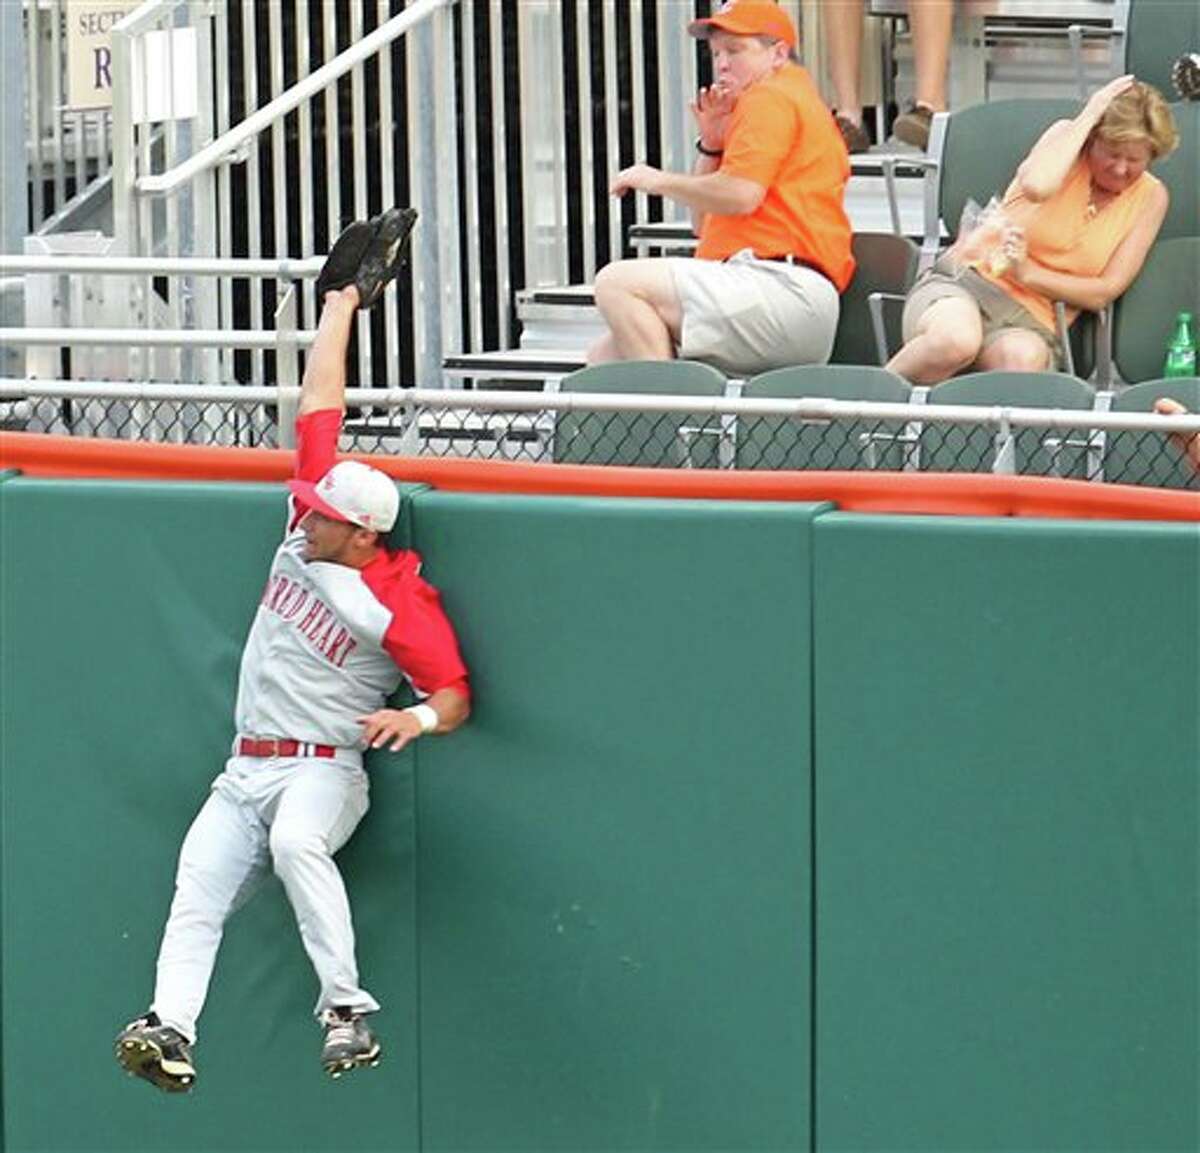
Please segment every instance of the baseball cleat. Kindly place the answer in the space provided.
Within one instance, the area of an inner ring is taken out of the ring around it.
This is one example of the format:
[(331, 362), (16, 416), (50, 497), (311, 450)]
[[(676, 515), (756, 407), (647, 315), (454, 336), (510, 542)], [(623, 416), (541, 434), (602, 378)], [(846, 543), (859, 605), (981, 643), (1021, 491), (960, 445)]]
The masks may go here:
[(320, 1020), (326, 1031), (321, 1057), (322, 1064), (328, 1074), (335, 1080), (353, 1069), (364, 1066), (373, 1067), (380, 1063), (381, 1047), (372, 1034), (363, 1016), (343, 1008), (326, 1009), (321, 1015)]
[(359, 290), (359, 309), (370, 308), (381, 296), (388, 282), (396, 276), (406, 261), (408, 244), (418, 214), (413, 208), (391, 208), (367, 222), (357, 221), (352, 223), (340, 234), (328, 255), (316, 283), (316, 295), (319, 304), (327, 293), (353, 284)]
[(129, 1023), (116, 1038), (115, 1054), (118, 1061), (129, 1075), (144, 1078), (167, 1093), (189, 1092), (196, 1081), (196, 1072), (192, 1063), (189, 1043), (178, 1031), (171, 1027), (162, 1025), (155, 1013), (149, 1013)]

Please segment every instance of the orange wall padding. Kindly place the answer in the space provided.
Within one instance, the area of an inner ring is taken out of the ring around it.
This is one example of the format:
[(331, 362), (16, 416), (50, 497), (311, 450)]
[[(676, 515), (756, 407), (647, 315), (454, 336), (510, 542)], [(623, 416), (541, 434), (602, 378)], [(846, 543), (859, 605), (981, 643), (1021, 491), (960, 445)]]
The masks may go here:
[[(669, 470), (359, 455), (398, 480), (426, 484), (442, 490), (539, 494), (777, 501), (831, 501), (844, 510), (860, 512), (1133, 520), (1200, 521), (1200, 493), (1037, 477), (926, 473)], [(283, 450), (187, 446), (50, 436), (27, 433), (0, 433), (0, 468), (14, 468), (29, 476), (52, 477), (282, 482), (291, 473), (293, 453)]]

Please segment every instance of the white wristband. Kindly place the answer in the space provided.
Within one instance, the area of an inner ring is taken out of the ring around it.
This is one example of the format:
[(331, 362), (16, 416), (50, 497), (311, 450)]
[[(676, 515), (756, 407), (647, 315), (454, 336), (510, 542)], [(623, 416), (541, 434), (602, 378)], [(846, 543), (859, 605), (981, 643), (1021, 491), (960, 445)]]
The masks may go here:
[(407, 707), (404, 711), (414, 716), (418, 721), (421, 727), (422, 733), (428, 733), (435, 730), (441, 721), (435, 709), (425, 703)]

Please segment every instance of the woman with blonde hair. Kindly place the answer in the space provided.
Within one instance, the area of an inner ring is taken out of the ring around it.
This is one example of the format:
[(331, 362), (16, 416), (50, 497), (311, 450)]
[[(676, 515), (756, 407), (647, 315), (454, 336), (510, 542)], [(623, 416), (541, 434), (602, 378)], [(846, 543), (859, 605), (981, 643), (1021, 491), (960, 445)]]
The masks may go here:
[(978, 235), (964, 235), (915, 283), (906, 301), (903, 320), (904, 345), (887, 366), (915, 384), (934, 384), (966, 369), (1036, 371), (1060, 368), (1063, 357), (1055, 331), (1054, 301), (1065, 302), (1071, 322), (1080, 309), (1099, 310), (1121, 295), (1138, 275), (1167, 211), (1169, 196), (1165, 185), (1148, 171), (1149, 164), (1172, 151), (1179, 139), (1171, 112), (1158, 90), (1127, 75), (1116, 78), (1092, 95), (1078, 116), (1049, 126), (1020, 166), (1000, 205), (1004, 224), (995, 249), (981, 256)]

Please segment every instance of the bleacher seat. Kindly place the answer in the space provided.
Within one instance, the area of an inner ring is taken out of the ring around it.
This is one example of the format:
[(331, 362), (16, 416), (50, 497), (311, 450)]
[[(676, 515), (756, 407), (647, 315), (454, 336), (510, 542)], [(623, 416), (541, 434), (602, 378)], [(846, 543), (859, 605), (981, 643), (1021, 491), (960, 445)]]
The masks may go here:
[[(1092, 410), (1096, 393), (1079, 378), (1059, 373), (995, 372), (975, 373), (953, 378), (930, 389), (928, 405), (993, 406)], [(1085, 477), (1088, 472), (1088, 452), (1092, 445), (1085, 421), (1079, 428), (1052, 430), (1033, 428), (1019, 430), (1013, 438), (1014, 455), (1005, 471), (1046, 475)], [(927, 422), (919, 435), (921, 468), (928, 471), (973, 472), (993, 471), (997, 450), (994, 435), (990, 430)]]
[(1170, 194), (1170, 203), (1158, 236), (1159, 241), (1182, 236), (1200, 236), (1200, 102), (1178, 102), (1170, 105), (1179, 133), (1179, 145), (1172, 154), (1155, 164), (1151, 170), (1166, 184)]
[(1156, 241), (1138, 277), (1115, 304), (1112, 336), (1113, 362), (1123, 381), (1132, 384), (1157, 377), (1162, 373), (1167, 345), (1173, 333), (1177, 313), (1188, 311), (1200, 318), (1200, 236), (1181, 236)]
[(919, 252), (916, 245), (908, 238), (888, 233), (856, 233), (851, 241), (857, 266), (855, 276), (841, 297), (839, 323), (830, 360), (832, 364), (851, 365), (883, 364), (887, 357), (887, 348), (892, 341), (898, 342), (900, 333), (900, 308), (885, 309), (880, 315), (884, 318), (885, 327), (882, 348), (871, 317), (868, 299), (874, 294), (884, 294), (902, 298), (911, 286), (916, 273)]
[[(1104, 478), (1109, 482), (1143, 484), (1176, 489), (1200, 489), (1200, 475), (1179, 445), (1160, 434), (1131, 431), (1114, 431), (1107, 434), (1103, 460)], [(1111, 407), (1114, 412), (1153, 412), (1155, 399), (1170, 396), (1194, 413), (1200, 411), (1200, 377), (1153, 380), (1129, 387), (1115, 396)]]
[[(555, 421), (553, 459), (557, 463), (610, 464), (647, 467), (703, 467), (717, 464), (723, 427), (721, 416), (679, 413), (567, 412), (561, 412)], [(727, 383), (722, 373), (708, 365), (685, 360), (612, 362), (583, 368), (563, 378), (559, 390), (564, 393), (605, 393), (713, 397), (723, 397)]]
[(1172, 92), (1170, 73), (1173, 62), (1184, 53), (1200, 51), (1200, 5), (1194, 0), (1128, 0), (1129, 6), (1125, 46), (1125, 71), (1156, 87), (1169, 99)]
[[(735, 458), (737, 468), (764, 469), (902, 469), (904, 461), (903, 437), (906, 421), (798, 421), (792, 418), (771, 416), (751, 417), (740, 415)], [(773, 370), (750, 379), (742, 388), (743, 399), (809, 398), (904, 403), (911, 399), (911, 388), (905, 381), (885, 369), (871, 366), (829, 365), (806, 365)]]

